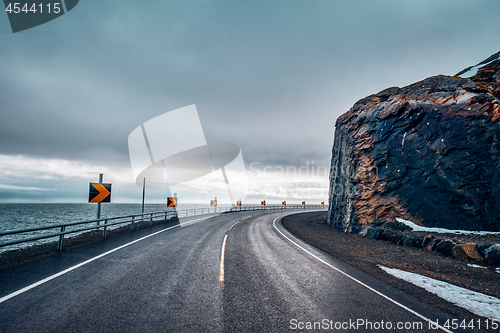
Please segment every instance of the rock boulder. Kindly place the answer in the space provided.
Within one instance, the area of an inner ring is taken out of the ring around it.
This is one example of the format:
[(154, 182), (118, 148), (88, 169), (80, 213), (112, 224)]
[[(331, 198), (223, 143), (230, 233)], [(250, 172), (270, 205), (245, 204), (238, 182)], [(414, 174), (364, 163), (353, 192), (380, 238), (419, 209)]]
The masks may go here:
[(500, 231), (500, 105), (500, 52), (485, 61), (454, 76), (434, 76), (402, 88), (395, 87), (387, 89), (358, 101), (349, 111), (338, 118), (336, 124), (330, 176), (329, 211), (327, 222), (334, 227), (353, 232), (369, 227), (375, 221), (395, 222), (399, 218), (412, 221), (420, 226), (454, 229)]
[(485, 259), (489, 266), (499, 266), (500, 268), (500, 244), (495, 244), (491, 246), (485, 251)]
[(467, 243), (465, 244), (459, 244), (454, 247), (453, 246), (452, 253), (453, 251), (453, 256), (459, 260), (465, 261), (474, 260), (481, 260), (482, 258), (481, 254), (480, 253), (477, 248), (476, 244), (471, 243)]

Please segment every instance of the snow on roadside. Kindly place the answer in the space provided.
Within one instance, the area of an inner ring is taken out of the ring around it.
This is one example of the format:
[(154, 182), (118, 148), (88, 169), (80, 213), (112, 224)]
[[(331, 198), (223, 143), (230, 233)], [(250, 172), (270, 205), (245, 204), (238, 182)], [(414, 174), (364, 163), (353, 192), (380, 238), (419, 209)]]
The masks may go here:
[(401, 270), (378, 265), (384, 271), (400, 279), (404, 280), (424, 289), (448, 301), (477, 315), (492, 319), (500, 320), (500, 299), (491, 296), (476, 292), (441, 281), (430, 278), (417, 274)]
[(404, 224), (408, 226), (413, 230), (411, 231), (422, 231), (426, 232), (445, 233), (454, 234), (475, 235), (490, 235), (499, 234), (500, 236), (500, 232), (478, 231), (453, 230), (444, 228), (424, 227), (420, 226), (410, 221), (399, 218), (395, 219), (399, 222)]
[[(488, 269), (488, 267), (478, 265), (474, 264), (467, 264), (467, 266), (475, 268)], [(496, 273), (500, 273), (500, 268), (496, 268), (495, 271)]]

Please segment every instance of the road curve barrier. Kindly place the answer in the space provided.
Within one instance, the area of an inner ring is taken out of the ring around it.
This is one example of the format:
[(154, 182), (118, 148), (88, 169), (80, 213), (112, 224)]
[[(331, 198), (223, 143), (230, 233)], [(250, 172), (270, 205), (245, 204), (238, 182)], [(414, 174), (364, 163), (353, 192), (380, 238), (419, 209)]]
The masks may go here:
[[(130, 231), (135, 230), (135, 226), (139, 223), (147, 222), (152, 227), (154, 222), (178, 222), (180, 217), (189, 217), (203, 215), (229, 213), (247, 211), (298, 209), (303, 207), (298, 205), (290, 206), (273, 205), (275, 206), (215, 207), (205, 207), (174, 211), (162, 211), (151, 213), (145, 213), (91, 220), (83, 221), (78, 221), (60, 224), (57, 223), (34, 227), (21, 229), (0, 231), (0, 250), (9, 246), (24, 243), (32, 243), (41, 240), (58, 237), (57, 249), (62, 250), (65, 236), (72, 234), (76, 235), (93, 230), (102, 230), (102, 237), (106, 239), (109, 228), (113, 229), (118, 227), (129, 226)], [(307, 207), (313, 209), (324, 209), (323, 206), (316, 206), (312, 205)]]

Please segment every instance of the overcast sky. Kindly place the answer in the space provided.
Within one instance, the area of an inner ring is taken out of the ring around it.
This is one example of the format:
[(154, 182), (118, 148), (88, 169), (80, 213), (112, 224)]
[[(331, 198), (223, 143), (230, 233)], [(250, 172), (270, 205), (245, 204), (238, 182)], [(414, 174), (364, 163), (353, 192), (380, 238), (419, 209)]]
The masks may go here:
[[(272, 172), (278, 167), (329, 166), (336, 118), (350, 108), (358, 99), (392, 86), (404, 86), (433, 75), (443, 74), (452, 75), (500, 51), (500, 0), (380, 0), (376, 1), (296, 0), (190, 0), (162, 1), (112, 0), (82, 1), (72, 11), (55, 20), (24, 32), (12, 34), (6, 13), (0, 15), (0, 202), (87, 202), (88, 182), (97, 181), (99, 171), (113, 184), (113, 202), (140, 202), (142, 190), (134, 184), (128, 152), (128, 135), (140, 124), (163, 113), (195, 103), (207, 140), (232, 142), (241, 146), (251, 185), (249, 200), (327, 200), (328, 175), (307, 174), (282, 180)], [(282, 191), (288, 181), (303, 186)], [(261, 171), (266, 165), (276, 167), (265, 175)], [(162, 194), (151, 193), (150, 200), (161, 200)], [(319, 191), (302, 191), (309, 183)]]

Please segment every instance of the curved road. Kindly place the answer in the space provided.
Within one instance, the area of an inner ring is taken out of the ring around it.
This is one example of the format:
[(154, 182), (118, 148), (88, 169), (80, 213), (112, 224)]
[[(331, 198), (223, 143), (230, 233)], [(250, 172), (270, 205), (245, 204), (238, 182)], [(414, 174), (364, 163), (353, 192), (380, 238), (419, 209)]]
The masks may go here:
[(182, 221), (181, 226), (172, 227), (158, 226), (148, 230), (139, 230), (126, 236), (72, 250), (0, 273), (0, 332), (249, 332), (344, 331), (450, 332), (444, 329), (429, 329), (428, 319), (443, 322), (451, 316), (344, 264), (336, 261), (293, 237), (279, 223), (280, 211), (257, 211), (225, 214), (214, 217), (195, 217)]

